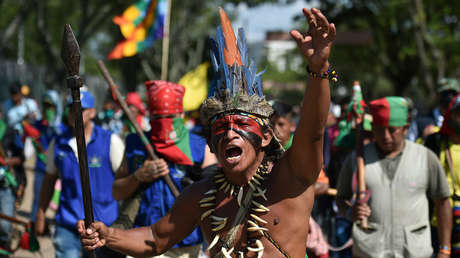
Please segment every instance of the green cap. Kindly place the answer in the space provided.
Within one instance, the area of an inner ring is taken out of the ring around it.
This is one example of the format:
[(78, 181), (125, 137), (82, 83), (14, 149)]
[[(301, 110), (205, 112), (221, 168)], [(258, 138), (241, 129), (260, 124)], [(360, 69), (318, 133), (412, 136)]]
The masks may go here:
[(408, 122), (408, 103), (404, 97), (387, 97), (375, 100), (370, 102), (369, 106), (370, 112), (373, 118), (373, 125), (385, 126), (393, 126), (398, 127), (406, 125)]

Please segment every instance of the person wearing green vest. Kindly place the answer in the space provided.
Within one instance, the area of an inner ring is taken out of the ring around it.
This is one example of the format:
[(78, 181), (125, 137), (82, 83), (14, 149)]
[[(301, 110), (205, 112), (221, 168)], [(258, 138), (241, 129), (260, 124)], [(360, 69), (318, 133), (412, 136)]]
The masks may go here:
[[(437, 211), (440, 244), (445, 251), (436, 257), (449, 257), (452, 225), (452, 212), (449, 200), (450, 193), (445, 174), (441, 164), (434, 153), (423, 146), (411, 142), (405, 139), (409, 126), (407, 101), (401, 97), (386, 97), (370, 102), (369, 106), (373, 119), (372, 130), (375, 142), (369, 144), (364, 147), (365, 179), (368, 197), (354, 203), (350, 206), (348, 200), (352, 199), (353, 194), (357, 194), (357, 187), (354, 179), (356, 168), (356, 152), (352, 153), (346, 160), (339, 175), (337, 200), (340, 212), (354, 222), (352, 232), (353, 242), (353, 257), (431, 257), (433, 253), (430, 230), (428, 197), (432, 200)], [(362, 229), (359, 222), (364, 218), (368, 218), (368, 229)]]

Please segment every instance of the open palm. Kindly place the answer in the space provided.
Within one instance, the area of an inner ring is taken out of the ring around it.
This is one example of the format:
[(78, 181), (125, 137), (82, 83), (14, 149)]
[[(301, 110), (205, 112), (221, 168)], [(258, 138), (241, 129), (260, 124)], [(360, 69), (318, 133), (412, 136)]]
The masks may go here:
[(291, 36), (295, 39), (301, 52), (308, 61), (310, 67), (313, 71), (318, 72), (328, 69), (328, 60), (332, 43), (336, 35), (336, 29), (333, 23), (330, 24), (324, 15), (318, 10), (314, 8), (310, 10), (304, 8), (303, 12), (307, 19), (309, 24), (309, 30), (306, 36), (303, 36), (299, 31), (295, 30), (290, 32)]

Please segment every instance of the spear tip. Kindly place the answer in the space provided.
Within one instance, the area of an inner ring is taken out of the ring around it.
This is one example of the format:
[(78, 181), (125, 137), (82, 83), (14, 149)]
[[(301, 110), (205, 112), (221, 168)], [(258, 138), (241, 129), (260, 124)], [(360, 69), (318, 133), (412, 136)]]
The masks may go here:
[(65, 24), (64, 29), (62, 44), (61, 53), (61, 57), (66, 67), (67, 71), (70, 75), (77, 75), (79, 72), (80, 55), (80, 51), (78, 43), (70, 25), (71, 24)]

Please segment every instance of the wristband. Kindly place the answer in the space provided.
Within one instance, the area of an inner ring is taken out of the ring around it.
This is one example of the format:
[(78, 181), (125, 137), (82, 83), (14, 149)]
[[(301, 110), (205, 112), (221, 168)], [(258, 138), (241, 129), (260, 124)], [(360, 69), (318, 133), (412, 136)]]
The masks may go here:
[(451, 248), (447, 245), (440, 245), (439, 248), (439, 253), (444, 253), (442, 254), (450, 255), (451, 253)]
[(307, 64), (307, 67), (306, 67), (308, 75), (314, 78), (329, 79), (330, 79), (334, 82), (337, 82), (338, 80), (338, 75), (335, 69), (330, 66), (329, 67), (328, 71), (323, 73), (318, 73), (311, 71), (310, 67)]

